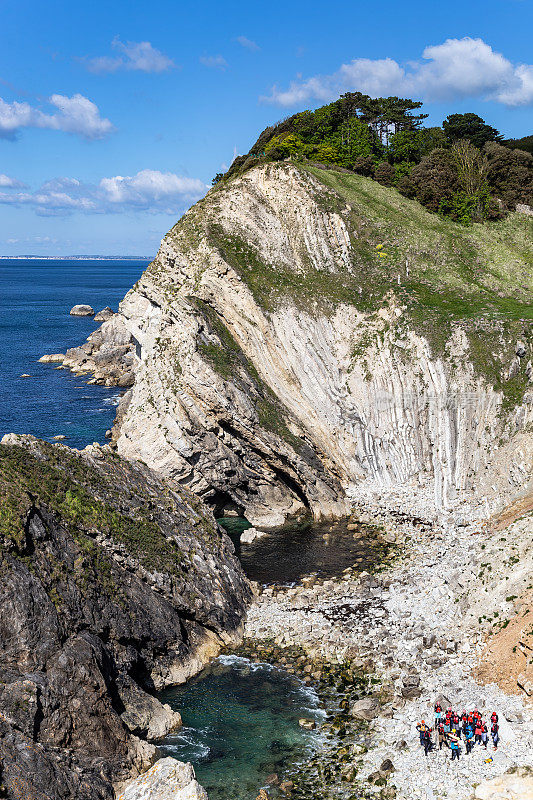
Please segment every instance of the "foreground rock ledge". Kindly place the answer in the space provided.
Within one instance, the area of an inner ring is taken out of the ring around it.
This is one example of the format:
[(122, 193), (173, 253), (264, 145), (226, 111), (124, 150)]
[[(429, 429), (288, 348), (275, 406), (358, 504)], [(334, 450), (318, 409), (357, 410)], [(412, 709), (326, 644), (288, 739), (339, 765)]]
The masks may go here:
[(188, 680), (225, 644), (237, 643), (250, 590), (229, 540), (197, 497), (173, 482), (164, 483), (144, 465), (126, 463), (107, 447), (90, 446), (81, 453), (61, 445), (51, 445), (29, 436), (5, 435), (0, 448), (0, 780), (9, 799), (48, 800), (114, 800), (116, 787), (153, 764), (157, 749), (147, 740), (160, 738), (181, 724), (180, 715), (154, 697), (156, 689)]
[(196, 780), (194, 770), (191, 764), (178, 761), (170, 757), (159, 760), (148, 772), (127, 783), (117, 800), (208, 800), (208, 795)]

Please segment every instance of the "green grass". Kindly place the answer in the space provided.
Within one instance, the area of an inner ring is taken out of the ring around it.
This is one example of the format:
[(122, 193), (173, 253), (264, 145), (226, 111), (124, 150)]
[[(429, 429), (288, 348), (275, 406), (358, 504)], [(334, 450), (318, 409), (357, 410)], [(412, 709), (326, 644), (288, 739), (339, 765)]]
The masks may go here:
[(166, 537), (157, 524), (151, 520), (141, 508), (132, 516), (118, 510), (104, 495), (112, 496), (115, 490), (107, 485), (105, 479), (80, 458), (65, 451), (58, 452), (53, 446), (40, 443), (47, 460), (39, 459), (22, 447), (0, 445), (0, 544), (23, 552), (25, 539), (25, 524), (30, 508), (42, 508), (55, 516), (60, 524), (65, 526), (79, 545), (91, 549), (87, 534), (97, 530), (125, 546), (126, 550), (148, 569), (180, 574), (183, 557), (176, 545)]
[[(327, 213), (335, 212), (341, 215), (349, 232), (353, 256), (349, 270), (338, 264), (330, 271), (315, 269), (304, 255), (305, 271), (297, 272), (289, 267), (265, 262), (254, 247), (237, 234), (228, 235), (217, 222), (207, 221), (207, 235), (211, 244), (249, 287), (256, 301), (265, 311), (270, 312), (288, 302), (310, 313), (332, 314), (340, 304), (348, 304), (371, 316), (392, 299), (404, 309), (401, 325), (408, 321), (413, 329), (427, 339), (434, 357), (442, 356), (454, 327), (459, 324), (465, 332), (470, 346), (470, 360), (476, 373), (504, 394), (503, 412), (519, 402), (527, 385), (524, 363), (520, 375), (508, 382), (502, 381), (502, 371), (513, 358), (515, 339), (529, 337), (527, 322), (533, 320), (533, 219), (513, 213), (501, 221), (465, 227), (427, 211), (417, 202), (362, 176), (300, 164), (299, 169), (318, 181), (321, 186), (313, 193), (317, 204)], [(356, 346), (357, 357), (365, 360), (363, 350), (373, 344), (375, 337), (367, 334)], [(285, 170), (287, 165), (271, 164), (267, 170)], [(387, 255), (379, 256), (379, 245)]]

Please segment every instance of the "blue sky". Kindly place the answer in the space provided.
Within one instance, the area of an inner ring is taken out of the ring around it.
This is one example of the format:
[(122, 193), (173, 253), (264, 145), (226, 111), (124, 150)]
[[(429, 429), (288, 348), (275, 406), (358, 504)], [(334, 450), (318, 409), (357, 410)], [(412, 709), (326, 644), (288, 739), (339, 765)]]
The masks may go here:
[(235, 153), (246, 152), (263, 127), (304, 108), (322, 105), (343, 91), (359, 90), (372, 94), (398, 94), (422, 99), (431, 124), (438, 124), (452, 111), (475, 111), (508, 136), (533, 135), (533, 0), (498, 0), (438, 3), (418, 2), (296, 2), (242, 3), (100, 0), (84, 1), (0, 0), (3, 45), (0, 49), (0, 254), (56, 254), (89, 253), (154, 255), (164, 233), (207, 188), (213, 175), (230, 163)]

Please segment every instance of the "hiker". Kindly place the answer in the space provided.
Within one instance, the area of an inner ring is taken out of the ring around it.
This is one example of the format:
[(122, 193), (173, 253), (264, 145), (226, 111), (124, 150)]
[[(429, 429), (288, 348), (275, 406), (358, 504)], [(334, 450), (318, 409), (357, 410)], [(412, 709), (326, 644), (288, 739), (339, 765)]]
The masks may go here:
[(440, 723), (441, 718), (442, 714), (442, 708), (439, 702), (436, 702), (434, 707), (435, 721), (435, 728), (437, 728)]
[(445, 717), (443, 722), (443, 726), (444, 732), (446, 736), (451, 733), (451, 724), (450, 720), (446, 717)]
[(497, 722), (492, 724), (491, 729), (491, 736), (493, 741), (494, 749), (495, 750), (497, 750), (497, 748), (499, 740), (499, 726)]
[(474, 732), (471, 726), (467, 725), (465, 732), (466, 754), (470, 754), (473, 748), (474, 742)]
[(425, 747), (426, 731), (430, 737), (430, 730), (426, 724), (425, 720), (421, 720), (421, 722), (415, 727), (419, 732), (420, 742), (421, 746)]
[(491, 716), (491, 724), (493, 724), (498, 723), (498, 714), (494, 711)]
[(481, 744), (482, 740), (483, 724), (480, 718), (479, 717), (475, 724), (474, 732), (475, 736), (475, 743), (477, 744)]
[(488, 737), (487, 725), (485, 724), (484, 723), (481, 738), (484, 748), (487, 749)]
[(422, 733), (422, 743), (424, 748), (425, 756), (427, 756), (429, 751), (432, 749), (431, 730), (427, 727)]
[(456, 757), (458, 761), (460, 754), (459, 743), (458, 738), (452, 735), (448, 738), (450, 739), (451, 757), (452, 762)]
[(441, 750), (443, 745), (444, 744), (446, 739), (446, 735), (444, 731), (444, 727), (442, 723), (440, 723), (438, 727), (437, 734), (437, 738), (439, 746), (439, 750)]

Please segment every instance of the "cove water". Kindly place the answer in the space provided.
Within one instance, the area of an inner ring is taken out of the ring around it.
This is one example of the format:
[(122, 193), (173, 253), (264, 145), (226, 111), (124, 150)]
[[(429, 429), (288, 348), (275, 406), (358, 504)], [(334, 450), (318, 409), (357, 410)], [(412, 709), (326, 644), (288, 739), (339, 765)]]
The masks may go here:
[(198, 781), (207, 790), (210, 800), (254, 800), (270, 774), (285, 772), (297, 764), (305, 761), (321, 744), (322, 738), (319, 733), (299, 728), (298, 719), (304, 717), (314, 719), (318, 724), (324, 720), (325, 712), (320, 709), (317, 694), (292, 675), (265, 663), (257, 664), (239, 656), (221, 656), (197, 676), (182, 686), (171, 688), (159, 694), (160, 699), (182, 714), (183, 727), (158, 744), (164, 754), (193, 763)]
[[(29, 433), (49, 441), (56, 435), (65, 435), (64, 444), (80, 449), (95, 441), (104, 443), (106, 430), (112, 425), (119, 396), (118, 389), (85, 384), (88, 378), (77, 377), (53, 364), (39, 364), (38, 359), (45, 353), (65, 352), (68, 348), (82, 344), (90, 333), (100, 325), (91, 318), (69, 316), (69, 310), (77, 303), (89, 304), (97, 311), (108, 305), (116, 310), (119, 302), (139, 277), (147, 264), (147, 260), (104, 260), (0, 259), (0, 366), (2, 377), (0, 384), (0, 437), (6, 433)], [(22, 373), (32, 377), (21, 378)]]

